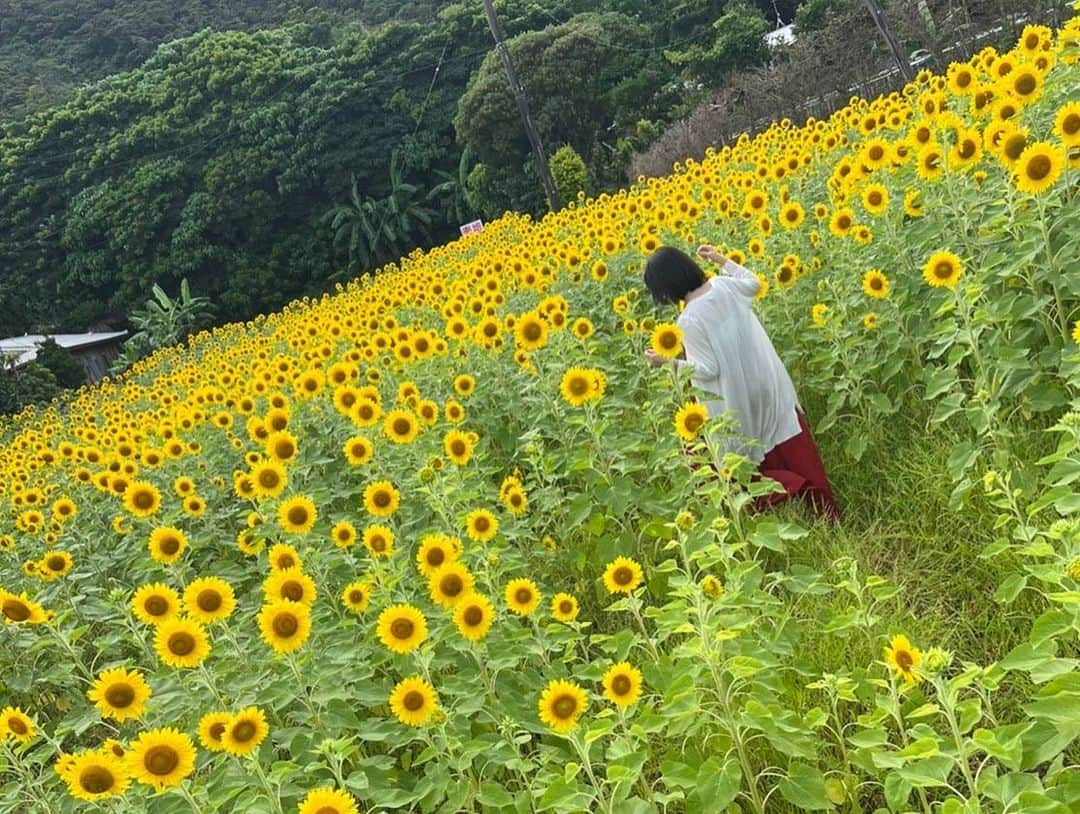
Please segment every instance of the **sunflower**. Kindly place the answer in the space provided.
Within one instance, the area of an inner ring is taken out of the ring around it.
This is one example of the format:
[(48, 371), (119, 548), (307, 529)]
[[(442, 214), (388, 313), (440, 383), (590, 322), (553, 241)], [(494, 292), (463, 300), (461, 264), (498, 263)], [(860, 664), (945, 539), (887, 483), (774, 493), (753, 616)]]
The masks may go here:
[(714, 598), (718, 597), (724, 593), (724, 589), (723, 585), (718, 578), (710, 574), (704, 577), (701, 582), (701, 588), (706, 597)]
[(217, 752), (224, 751), (223, 735), (232, 717), (230, 713), (222, 711), (208, 713), (201, 718), (198, 725), (198, 738), (203, 747), (210, 751)]
[(387, 413), (383, 423), (383, 430), (386, 437), (395, 443), (403, 445), (412, 443), (420, 433), (420, 424), (415, 415), (410, 410), (396, 409)]
[(157, 487), (147, 481), (135, 481), (128, 486), (124, 492), (123, 504), (125, 509), (135, 517), (145, 518), (155, 514), (161, 506), (161, 495)]
[(195, 580), (188, 585), (183, 596), (185, 608), (189, 616), (196, 621), (204, 624), (225, 619), (231, 615), (236, 605), (234, 593), (230, 584), (217, 577), (204, 577)]
[(317, 511), (314, 503), (310, 498), (303, 496), (296, 496), (285, 501), (278, 507), (278, 520), (284, 532), (294, 534), (305, 534), (311, 530), (317, 519)]
[(49, 580), (61, 577), (69, 573), (73, 566), (73, 559), (69, 553), (65, 551), (52, 551), (45, 555), (39, 563), (39, 572), (44, 579)]
[(180, 558), (188, 544), (187, 536), (180, 530), (174, 527), (159, 527), (151, 533), (148, 543), (150, 554), (153, 559), (163, 564), (173, 564)]
[(342, 448), (347, 461), (350, 465), (357, 466), (368, 462), (372, 458), (374, 450), (373, 444), (367, 437), (360, 435), (349, 437)]
[(452, 538), (437, 534), (431, 534), (422, 538), (421, 545), (416, 556), (417, 567), (424, 576), (430, 578), (435, 571), (446, 563), (456, 559), (459, 555), (460, 545)]
[(1061, 148), (1046, 142), (1036, 142), (1026, 147), (1020, 156), (1015, 168), (1016, 174), (1016, 187), (1021, 191), (1036, 195), (1044, 192), (1055, 184), (1061, 175), (1066, 159), (1065, 151)]
[(923, 271), (923, 278), (931, 287), (942, 287), (953, 288), (956, 284), (963, 271), (960, 259), (957, 255), (947, 251), (938, 251), (931, 256), (924, 266)]
[(594, 327), (592, 322), (584, 316), (575, 320), (571, 329), (575, 337), (582, 340), (590, 338), (594, 333)]
[(393, 531), (388, 527), (381, 525), (372, 525), (364, 529), (363, 536), (363, 544), (374, 558), (387, 558), (393, 555), (395, 539)]
[(419, 610), (410, 604), (390, 606), (382, 611), (377, 622), (377, 635), (381, 643), (393, 652), (400, 654), (407, 653), (417, 648), (427, 636), (427, 627), (425, 618)]
[(206, 512), (206, 503), (202, 498), (197, 495), (191, 495), (183, 500), (182, 505), (183, 511), (188, 515), (194, 517), (200, 517)]
[(142, 732), (132, 744), (125, 760), (127, 769), (132, 778), (142, 783), (152, 786), (159, 791), (178, 785), (194, 770), (196, 751), (190, 736), (174, 728), (164, 728)]
[(472, 592), (475, 579), (471, 572), (456, 559), (446, 563), (434, 571), (429, 578), (429, 589), (432, 600), (436, 603), (446, 608), (452, 608), (466, 595)]
[(526, 493), (520, 488), (516, 487), (509, 490), (503, 495), (502, 499), (508, 510), (515, 515), (519, 516), (525, 513), (528, 508), (528, 499)]
[(922, 217), (923, 213), (923, 206), (921, 190), (915, 189), (910, 189), (905, 192), (904, 199), (904, 211), (906, 216), (913, 219)]
[(201, 664), (210, 653), (210, 646), (205, 632), (202, 626), (196, 622), (185, 619), (170, 619), (159, 624), (155, 630), (154, 647), (159, 659), (167, 665), (178, 668), (193, 668)]
[(818, 327), (823, 327), (827, 324), (829, 311), (830, 309), (824, 303), (817, 303), (811, 307), (811, 318), (814, 325)]
[(314, 581), (298, 567), (275, 570), (264, 580), (263, 589), (266, 602), (290, 601), (310, 606), (314, 603), (317, 593)]
[(444, 414), (448, 422), (455, 424), (459, 423), (465, 419), (465, 412), (463, 407), (460, 403), (453, 399), (448, 399), (444, 407)]
[(119, 759), (123, 758), (127, 752), (127, 747), (121, 741), (110, 738), (103, 743), (100, 750), (102, 753), (106, 753), (114, 758)]
[(862, 318), (862, 324), (865, 330), (870, 331), (874, 331), (878, 329), (878, 314), (875, 312), (869, 312)]
[(364, 612), (370, 603), (371, 597), (371, 586), (367, 582), (361, 581), (354, 581), (346, 586), (342, 593), (342, 601), (345, 607), (352, 612), (358, 614)]
[(799, 203), (795, 202), (790, 202), (781, 207), (779, 215), (779, 219), (782, 226), (789, 230), (797, 228), (805, 221), (805, 211)]
[(137, 671), (129, 671), (124, 668), (117, 668), (103, 672), (99, 675), (87, 693), (89, 700), (95, 703), (103, 717), (110, 717), (119, 722), (128, 718), (137, 719), (143, 714), (146, 701), (151, 697), (151, 691), (141, 673)]
[(941, 146), (935, 142), (931, 142), (920, 149), (917, 155), (917, 174), (921, 180), (930, 181), (938, 179), (944, 173), (944, 154)]
[(258, 621), (263, 640), (277, 653), (282, 654), (292, 652), (303, 646), (310, 634), (311, 626), (309, 605), (285, 600), (265, 604), (259, 612)]
[(618, 557), (608, 564), (603, 575), (603, 582), (609, 593), (630, 593), (641, 584), (643, 577), (642, 568), (635, 560), (625, 557)]
[(331, 787), (325, 787), (310, 791), (299, 804), (298, 814), (360, 814), (352, 798), (345, 792), (336, 790)]
[(512, 612), (520, 616), (526, 616), (531, 615), (541, 601), (541, 594), (535, 583), (527, 578), (520, 578), (509, 581), (504, 592), (505, 601)]
[(551, 680), (541, 694), (538, 703), (539, 719), (557, 733), (564, 734), (573, 729), (587, 705), (587, 696), (585, 690), (576, 683), (563, 680)]
[(564, 373), (560, 383), (560, 391), (565, 401), (570, 405), (576, 407), (583, 405), (587, 401), (596, 400), (602, 396), (606, 385), (606, 380), (603, 373), (597, 370), (576, 367), (572, 367)]
[(499, 524), (496, 516), (486, 509), (477, 509), (470, 512), (466, 518), (466, 532), (468, 537), (475, 542), (482, 543), (491, 540), (497, 533)]
[(1055, 116), (1053, 131), (1067, 148), (1080, 146), (1080, 100), (1066, 103), (1059, 108)]
[(451, 430), (444, 436), (444, 450), (452, 462), (459, 466), (466, 466), (472, 455), (474, 446), (468, 433), (457, 430)]
[(295, 460), (299, 450), (296, 436), (285, 430), (271, 434), (267, 439), (265, 445), (266, 452), (270, 459), (283, 464), (288, 464)]
[(871, 269), (865, 273), (862, 283), (862, 288), (865, 295), (872, 298), (879, 299), (883, 299), (888, 297), (890, 288), (889, 280), (879, 269)]
[(404, 724), (411, 726), (423, 726), (431, 717), (438, 705), (438, 699), (434, 688), (419, 676), (414, 676), (402, 680), (394, 688), (389, 699), (391, 709), (397, 718)]
[(124, 763), (100, 751), (84, 751), (73, 757), (71, 763), (62, 774), (64, 780), (72, 797), (79, 800), (94, 801), (124, 794), (130, 785), (130, 778)]
[(0, 741), (9, 737), (21, 743), (28, 743), (35, 735), (35, 725), (32, 719), (17, 707), (7, 706), (0, 713)]
[(469, 641), (479, 641), (486, 636), (493, 622), (495, 614), (494, 606), (486, 596), (476, 593), (472, 593), (460, 599), (454, 608), (453, 621), (460, 634)]
[(266, 736), (268, 732), (268, 727), (264, 713), (256, 707), (251, 706), (230, 717), (221, 736), (221, 741), (225, 752), (238, 756), (245, 756), (250, 754), (256, 749)]
[(285, 489), (287, 482), (286, 470), (282, 464), (276, 461), (262, 461), (252, 467), (250, 475), (255, 496), (259, 498), (271, 498), (278, 497)]
[(567, 623), (575, 621), (579, 612), (579, 607), (576, 598), (569, 594), (565, 593), (558, 593), (552, 598), (551, 607), (551, 611), (552, 615), (557, 621)]
[(542, 348), (547, 344), (549, 329), (546, 321), (534, 313), (526, 313), (519, 318), (514, 327), (515, 342), (518, 348), (528, 351), (534, 351)]
[(844, 237), (850, 232), (855, 223), (854, 213), (849, 209), (845, 207), (834, 211), (830, 218), (829, 225), (830, 233), (835, 237)]
[(356, 528), (348, 521), (342, 520), (335, 524), (331, 532), (330, 537), (336, 547), (340, 549), (345, 549), (350, 547), (355, 544), (357, 536)]
[(1074, 324), (1072, 334), (1072, 339), (1075, 344), (1080, 345), (1080, 320), (1077, 320)]
[(471, 395), (475, 390), (476, 386), (476, 382), (475, 378), (468, 374), (461, 374), (454, 379), (453, 384), (453, 388), (458, 395), (465, 398)]
[(888, 209), (889, 201), (889, 194), (887, 189), (884, 185), (878, 184), (869, 184), (862, 190), (861, 199), (864, 208), (870, 215), (879, 215), (883, 213)]
[(642, 675), (640, 671), (626, 662), (621, 662), (612, 666), (604, 675), (602, 679), (605, 697), (619, 707), (627, 707), (639, 700), (642, 684)]
[(895, 635), (891, 640), (889, 646), (885, 647), (884, 652), (886, 664), (909, 685), (920, 681), (919, 677), (915, 674), (914, 670), (919, 667), (922, 661), (922, 655), (920, 651), (913, 647), (905, 635)]
[(181, 608), (180, 596), (174, 589), (161, 583), (154, 583), (141, 586), (134, 595), (131, 604), (133, 613), (144, 623), (156, 625), (179, 616)]
[(270, 550), (268, 557), (269, 564), (272, 570), (283, 570), (295, 568), (302, 568), (302, 561), (296, 549), (292, 546), (287, 544), (280, 543), (274, 545)]
[(674, 424), (676, 434), (685, 441), (692, 441), (700, 433), (708, 418), (708, 412), (706, 406), (692, 402), (688, 402), (682, 406), (676, 414)]
[(368, 485), (364, 490), (363, 495), (364, 506), (368, 513), (376, 517), (389, 517), (395, 513), (400, 503), (400, 492), (388, 481), (378, 481)]
[(667, 359), (674, 359), (682, 353), (683, 333), (675, 324), (661, 323), (653, 330), (650, 341), (652, 349), (659, 355)]

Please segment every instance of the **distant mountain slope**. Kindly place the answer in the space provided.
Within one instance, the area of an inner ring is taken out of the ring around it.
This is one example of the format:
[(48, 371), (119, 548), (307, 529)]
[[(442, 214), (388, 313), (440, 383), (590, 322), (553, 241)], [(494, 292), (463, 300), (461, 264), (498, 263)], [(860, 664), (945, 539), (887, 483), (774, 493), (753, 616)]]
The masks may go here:
[(340, 34), (343, 29), (373, 27), (391, 19), (422, 22), (429, 20), (450, 0), (238, 0), (38, 0), (3, 0), (0, 4), (0, 121), (9, 120), (66, 101), (75, 86), (138, 66), (148, 58), (159, 44), (183, 38), (203, 29), (253, 31), (277, 26), (289, 19), (302, 18)]

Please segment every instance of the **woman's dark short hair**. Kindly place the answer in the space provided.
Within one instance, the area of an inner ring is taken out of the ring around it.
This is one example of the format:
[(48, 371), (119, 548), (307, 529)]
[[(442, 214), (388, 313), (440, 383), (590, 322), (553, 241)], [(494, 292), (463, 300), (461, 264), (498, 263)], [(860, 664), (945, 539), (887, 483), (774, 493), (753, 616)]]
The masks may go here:
[(705, 285), (706, 275), (687, 253), (668, 246), (662, 246), (654, 252), (645, 265), (645, 282), (657, 303), (661, 305), (678, 302), (686, 299), (686, 295), (695, 289)]

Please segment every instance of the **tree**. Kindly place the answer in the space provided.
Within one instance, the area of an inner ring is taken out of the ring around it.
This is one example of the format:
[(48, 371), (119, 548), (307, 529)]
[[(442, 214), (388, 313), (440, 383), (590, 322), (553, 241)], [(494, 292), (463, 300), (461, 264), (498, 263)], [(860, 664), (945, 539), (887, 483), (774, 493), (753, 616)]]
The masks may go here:
[(158, 285), (153, 285), (153, 298), (147, 301), (144, 308), (131, 314), (130, 321), (137, 330), (123, 345), (120, 356), (113, 366), (114, 372), (122, 371), (139, 359), (158, 349), (179, 343), (211, 321), (213, 312), (211, 301), (205, 297), (192, 297), (186, 277), (181, 283), (178, 297), (172, 298)]
[(35, 362), (51, 371), (59, 387), (69, 389), (77, 388), (86, 382), (87, 375), (82, 363), (68, 350), (59, 346), (52, 337), (48, 337), (45, 341), (38, 346)]
[(376, 202), (371, 199), (364, 199), (360, 192), (357, 178), (353, 174), (349, 203), (337, 205), (323, 216), (323, 221), (329, 223), (332, 232), (335, 248), (347, 246), (347, 268), (354, 272), (370, 265), (372, 258), (372, 244), (375, 239), (375, 226), (378, 215)]
[(550, 157), (550, 168), (557, 191), (561, 200), (568, 203), (577, 199), (578, 192), (588, 192), (588, 170), (582, 157), (570, 145), (563, 145)]
[(762, 65), (768, 60), (768, 50), (764, 37), (770, 27), (760, 10), (744, 0), (734, 0), (727, 4), (722, 15), (711, 24), (715, 34), (711, 41), (705, 45), (695, 43), (682, 50), (666, 52), (666, 56), (673, 64), (685, 68), (691, 76), (707, 88), (718, 87), (736, 70)]

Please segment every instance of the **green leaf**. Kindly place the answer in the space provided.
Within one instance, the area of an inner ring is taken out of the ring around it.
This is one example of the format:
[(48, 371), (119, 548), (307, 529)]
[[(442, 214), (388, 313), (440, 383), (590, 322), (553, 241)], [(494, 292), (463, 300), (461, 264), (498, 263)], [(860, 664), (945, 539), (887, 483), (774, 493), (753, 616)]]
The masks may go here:
[(481, 783), (476, 795), (477, 801), (483, 805), (498, 808), (508, 807), (514, 803), (514, 796), (505, 790), (500, 784), (486, 780)]
[(825, 777), (817, 768), (801, 762), (793, 762), (789, 768), (787, 777), (781, 780), (778, 785), (781, 793), (786, 800), (802, 810), (827, 810), (832, 808), (826, 790)]

